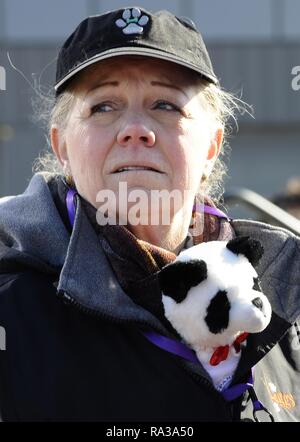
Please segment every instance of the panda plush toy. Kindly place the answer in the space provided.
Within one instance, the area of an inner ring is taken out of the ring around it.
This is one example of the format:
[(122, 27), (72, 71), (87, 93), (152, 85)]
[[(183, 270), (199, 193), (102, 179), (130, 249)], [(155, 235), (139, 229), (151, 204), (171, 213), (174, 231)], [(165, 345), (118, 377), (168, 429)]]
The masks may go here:
[(246, 344), (248, 334), (261, 332), (267, 327), (271, 318), (271, 306), (266, 296), (262, 293), (258, 276), (253, 266), (257, 264), (263, 254), (263, 247), (259, 242), (248, 237), (237, 237), (229, 241), (215, 241), (199, 244), (183, 251), (177, 256), (176, 260), (162, 268), (158, 276), (161, 290), (165, 316), (187, 345), (195, 351), (198, 359), (211, 377), (215, 388), (220, 391), (228, 387), (232, 379), (241, 355), (240, 346)]

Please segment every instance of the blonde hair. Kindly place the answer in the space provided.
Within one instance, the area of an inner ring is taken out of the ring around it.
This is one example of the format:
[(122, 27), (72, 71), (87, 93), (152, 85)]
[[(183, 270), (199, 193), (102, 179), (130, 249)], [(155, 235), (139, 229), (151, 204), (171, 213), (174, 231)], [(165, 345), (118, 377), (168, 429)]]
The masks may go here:
[(56, 98), (51, 92), (41, 95), (41, 93), (38, 94), (33, 101), (34, 116), (33, 118), (35, 122), (39, 122), (46, 133), (47, 148), (35, 159), (32, 168), (33, 172), (47, 172), (53, 174), (64, 175), (63, 169), (59, 161), (52, 150), (50, 140), (51, 129), (52, 125), (56, 125), (63, 134), (67, 126), (69, 117), (75, 100), (73, 90), (70, 86)]
[[(197, 76), (197, 80), (202, 103), (212, 119), (212, 124), (216, 124), (224, 128), (224, 137), (221, 152), (215, 163), (212, 171), (207, 178), (202, 179), (199, 189), (199, 196), (203, 199), (204, 195), (210, 198), (216, 203), (220, 201), (224, 192), (223, 185), (224, 178), (227, 172), (226, 160), (230, 152), (229, 140), (234, 126), (238, 129), (236, 114), (246, 112), (251, 115), (251, 107), (235, 95)], [(47, 140), (48, 146), (47, 150), (42, 152), (38, 158), (34, 161), (33, 168), (33, 172), (48, 172), (54, 174), (64, 174), (62, 167), (55, 155), (51, 151), (50, 136), (51, 126), (55, 125), (64, 133), (75, 99), (73, 82), (71, 82), (67, 88), (56, 98), (50, 94), (44, 95), (43, 99), (37, 98), (33, 104), (34, 105), (35, 121), (40, 121), (47, 132)]]
[(220, 201), (224, 192), (223, 183), (228, 171), (227, 165), (227, 161), (230, 154), (230, 145), (229, 141), (232, 135), (234, 128), (238, 131), (237, 113), (243, 114), (247, 113), (252, 117), (252, 108), (235, 94), (226, 91), (220, 87), (205, 80), (201, 79), (199, 86), (199, 93), (202, 99), (201, 102), (211, 119), (212, 127), (223, 127), (224, 134), (220, 153), (214, 164), (213, 170), (200, 186), (199, 191), (201, 195), (202, 199), (206, 196), (210, 197), (216, 204)]

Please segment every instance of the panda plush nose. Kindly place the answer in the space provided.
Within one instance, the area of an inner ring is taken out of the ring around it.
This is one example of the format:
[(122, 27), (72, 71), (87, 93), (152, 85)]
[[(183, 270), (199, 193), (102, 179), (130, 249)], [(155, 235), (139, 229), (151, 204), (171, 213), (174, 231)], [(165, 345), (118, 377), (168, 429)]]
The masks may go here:
[(261, 299), (262, 298), (257, 297), (252, 300), (252, 304), (260, 310), (264, 309), (263, 308), (263, 303)]

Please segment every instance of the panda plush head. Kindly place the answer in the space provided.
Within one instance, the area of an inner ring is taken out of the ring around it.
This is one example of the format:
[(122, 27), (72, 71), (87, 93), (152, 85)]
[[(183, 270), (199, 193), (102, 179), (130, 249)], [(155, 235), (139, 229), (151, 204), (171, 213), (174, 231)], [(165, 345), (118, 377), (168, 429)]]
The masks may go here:
[(257, 333), (265, 329), (271, 320), (271, 307), (267, 298), (262, 292), (258, 276), (254, 268), (259, 261), (263, 254), (263, 247), (259, 242), (248, 237), (237, 237), (229, 241), (214, 241), (200, 244), (185, 250), (178, 255), (176, 260), (162, 268), (158, 276), (162, 295), (162, 300), (166, 317), (185, 342), (193, 348), (196, 352), (211, 348), (230, 345), (243, 333)]

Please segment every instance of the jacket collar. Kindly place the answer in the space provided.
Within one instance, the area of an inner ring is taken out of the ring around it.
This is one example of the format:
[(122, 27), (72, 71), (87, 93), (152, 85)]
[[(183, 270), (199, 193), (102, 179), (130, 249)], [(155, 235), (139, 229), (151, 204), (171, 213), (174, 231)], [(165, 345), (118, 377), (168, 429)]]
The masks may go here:
[(5, 197), (0, 199), (0, 259), (1, 273), (8, 273), (24, 271), (24, 269), (32, 269), (44, 273), (55, 274), (61, 270), (68, 245), (70, 236), (65, 226), (60, 217), (47, 184), (49, 179), (55, 179), (52, 175), (39, 173), (34, 175), (24, 193), (16, 196)]
[(64, 262), (57, 285), (58, 292), (65, 292), (74, 299), (77, 303), (101, 316), (109, 318), (121, 322), (132, 321), (151, 326), (163, 333), (167, 332), (158, 319), (149, 312), (141, 307), (136, 305), (126, 294), (120, 286), (111, 268), (100, 243), (100, 239), (91, 225), (82, 205), (81, 199), (77, 196), (76, 198), (77, 206), (74, 225)]

